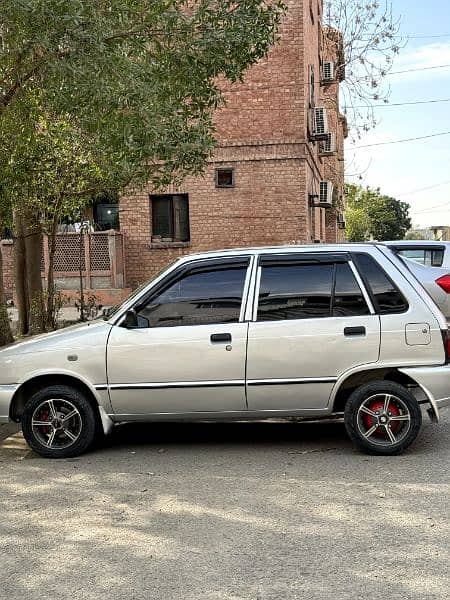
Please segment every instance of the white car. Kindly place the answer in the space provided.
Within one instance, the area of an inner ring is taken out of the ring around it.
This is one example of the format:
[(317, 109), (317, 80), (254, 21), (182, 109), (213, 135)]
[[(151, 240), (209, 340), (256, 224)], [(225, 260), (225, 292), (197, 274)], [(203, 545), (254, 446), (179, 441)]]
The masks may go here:
[(434, 422), (439, 420), (440, 409), (450, 404), (450, 343), (445, 317), (417, 281), (409, 276), (402, 263), (385, 245), (358, 245), (308, 246), (233, 250), (185, 256), (137, 292), (105, 320), (77, 326), (18, 343), (0, 351), (0, 421), (19, 421), (29, 446), (43, 456), (56, 458), (74, 456), (89, 448), (98, 432), (108, 433), (116, 423), (139, 421), (258, 419), (281, 417), (321, 418), (343, 413), (347, 430), (354, 443), (365, 452), (386, 455), (401, 453), (414, 441), (422, 425), (422, 405)]

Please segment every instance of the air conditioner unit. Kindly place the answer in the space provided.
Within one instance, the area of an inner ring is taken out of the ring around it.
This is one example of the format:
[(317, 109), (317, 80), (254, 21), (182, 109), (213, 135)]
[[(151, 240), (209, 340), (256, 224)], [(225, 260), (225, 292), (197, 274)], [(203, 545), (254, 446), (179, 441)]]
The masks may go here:
[(318, 206), (322, 208), (332, 208), (333, 194), (333, 184), (329, 181), (320, 181), (319, 201)]
[(328, 133), (326, 139), (320, 143), (320, 153), (323, 154), (333, 154), (336, 150), (336, 137), (334, 133)]
[(323, 81), (325, 82), (329, 82), (334, 81), (335, 77), (335, 66), (334, 62), (326, 61), (328, 62), (324, 62), (323, 67)]
[(343, 214), (339, 214), (337, 220), (337, 225), (338, 229), (343, 230), (346, 228), (346, 224), (344, 215)]
[(313, 135), (316, 140), (321, 141), (326, 141), (329, 131), (328, 123), (327, 112), (326, 108), (321, 107), (317, 107), (313, 109)]

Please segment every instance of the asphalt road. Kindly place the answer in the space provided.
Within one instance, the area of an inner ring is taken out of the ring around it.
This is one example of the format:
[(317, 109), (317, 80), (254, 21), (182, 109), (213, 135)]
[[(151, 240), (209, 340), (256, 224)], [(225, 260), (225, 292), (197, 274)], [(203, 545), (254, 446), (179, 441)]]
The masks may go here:
[(89, 600), (177, 599), (196, 600), (372, 599), (376, 600), (449, 598), (450, 412), (446, 413), (440, 427), (426, 422), (420, 438), (405, 456), (391, 458), (368, 457), (353, 450), (341, 423), (167, 424), (119, 427), (103, 447), (80, 458), (60, 461), (43, 460), (28, 450), (16, 429), (0, 425), (0, 598), (11, 600), (64, 599)]

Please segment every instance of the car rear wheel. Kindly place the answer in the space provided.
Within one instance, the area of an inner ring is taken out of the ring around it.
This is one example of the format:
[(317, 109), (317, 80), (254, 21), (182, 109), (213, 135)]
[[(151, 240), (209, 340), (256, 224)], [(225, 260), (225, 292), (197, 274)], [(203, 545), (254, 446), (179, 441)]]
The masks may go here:
[(419, 404), (411, 394), (402, 386), (392, 382), (380, 381), (363, 385), (352, 393), (345, 407), (345, 425), (350, 438), (363, 451), (369, 454), (388, 455), (400, 454), (413, 443), (419, 433), (422, 422), (422, 414)]
[(96, 427), (96, 418), (93, 408), (90, 403), (81, 392), (71, 387), (58, 385), (45, 388), (35, 393), (26, 404), (22, 417), (22, 428), (23, 434), (29, 446), (40, 455), (49, 458), (64, 458), (76, 456), (87, 450), (94, 440)]

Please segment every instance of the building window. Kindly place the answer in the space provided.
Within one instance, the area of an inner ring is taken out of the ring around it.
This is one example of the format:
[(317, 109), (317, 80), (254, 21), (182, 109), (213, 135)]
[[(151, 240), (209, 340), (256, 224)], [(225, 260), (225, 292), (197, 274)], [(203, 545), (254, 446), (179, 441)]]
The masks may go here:
[(230, 169), (216, 169), (215, 174), (215, 183), (216, 187), (221, 188), (227, 188), (234, 187), (235, 183), (234, 178), (234, 169)]
[(151, 195), (150, 197), (152, 212), (152, 241), (182, 242), (186, 242), (190, 240), (189, 220), (189, 203), (188, 194), (167, 195)]

